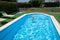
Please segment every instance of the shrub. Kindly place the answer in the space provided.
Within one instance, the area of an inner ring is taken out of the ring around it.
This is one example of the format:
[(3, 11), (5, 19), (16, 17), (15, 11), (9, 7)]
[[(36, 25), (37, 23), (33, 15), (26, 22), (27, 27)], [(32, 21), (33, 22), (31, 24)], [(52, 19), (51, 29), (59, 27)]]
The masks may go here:
[(0, 11), (6, 11), (8, 13), (12, 13), (17, 11), (18, 9), (17, 3), (18, 4), (19, 3), (14, 2), (10, 3), (12, 2), (0, 2)]
[(52, 2), (54, 3), (50, 2), (44, 3), (45, 5), (45, 7), (58, 7), (59, 6), (59, 2)]

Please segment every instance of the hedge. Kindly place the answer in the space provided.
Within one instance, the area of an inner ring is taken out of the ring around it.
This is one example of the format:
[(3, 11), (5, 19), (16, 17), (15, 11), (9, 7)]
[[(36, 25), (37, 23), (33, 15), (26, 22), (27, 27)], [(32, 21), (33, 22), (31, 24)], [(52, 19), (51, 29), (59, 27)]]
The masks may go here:
[[(27, 3), (23, 3), (11, 2), (3, 1), (1, 2), (0, 0), (0, 11), (7, 11), (5, 12), (10, 13), (17, 12), (19, 8), (23, 8), (36, 7), (40, 7), (41, 4), (37, 2), (33, 2), (29, 3), (31, 2)], [(56, 3), (44, 3), (45, 5), (45, 7), (52, 7), (50, 6), (54, 7), (58, 7), (60, 3), (58, 2), (54, 2)]]
[(0, 11), (4, 11), (8, 13), (12, 13), (18, 11), (18, 5), (17, 4), (19, 3), (13, 2), (14, 3), (8, 2), (0, 2)]
[(45, 7), (59, 7), (60, 2), (59, 4), (59, 2), (48, 2), (43, 4), (45, 4)]
[(3, 1), (1, 2), (0, 3), (0, 11), (4, 11), (8, 13), (11, 13), (19, 11), (18, 9), (20, 8), (24, 8), (31, 7), (30, 4), (31, 3), (23, 3), (11, 2)]
[(31, 7), (31, 4), (29, 3), (18, 3), (18, 7), (20, 8), (24, 8), (25, 7), (26, 8)]

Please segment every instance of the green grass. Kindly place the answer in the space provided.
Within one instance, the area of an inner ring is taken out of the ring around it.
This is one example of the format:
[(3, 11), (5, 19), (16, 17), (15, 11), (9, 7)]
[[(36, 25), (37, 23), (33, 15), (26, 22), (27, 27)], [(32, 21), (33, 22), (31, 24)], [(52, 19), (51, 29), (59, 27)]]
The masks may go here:
[(60, 23), (60, 14), (49, 14), (52, 15), (56, 18), (59, 23)]
[[(43, 8), (26, 8), (28, 9), (24, 11), (26, 12), (52, 12), (51, 7), (46, 7), (48, 8), (45, 7)], [(55, 8), (54, 12), (60, 12), (60, 8), (56, 7), (53, 8)]]
[[(48, 12), (47, 14), (52, 15), (56, 18), (59, 23), (60, 23), (60, 13), (50, 12), (52, 13)], [(20, 14), (15, 14), (15, 18), (16, 18), (24, 14), (29, 13), (27, 12)]]
[[(0, 25), (0, 27), (5, 24), (12, 21), (13, 20), (15, 19), (10, 18), (4, 18), (6, 19), (3, 24), (2, 22)], [(16, 14), (14, 15), (16, 16), (12, 17), (16, 19), (18, 17), (26, 13), (24, 12), (21, 14)]]
[(0, 24), (0, 27), (5, 24), (13, 20), (14, 19), (5, 18), (6, 20)]

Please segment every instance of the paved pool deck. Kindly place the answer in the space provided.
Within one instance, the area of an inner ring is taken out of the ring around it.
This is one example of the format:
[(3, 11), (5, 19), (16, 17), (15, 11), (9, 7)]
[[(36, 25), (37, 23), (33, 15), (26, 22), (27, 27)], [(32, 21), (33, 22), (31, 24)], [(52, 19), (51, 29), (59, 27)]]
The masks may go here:
[[(26, 15), (28, 14), (25, 14), (21, 16), (8, 23), (0, 27), (0, 31), (4, 30), (6, 28), (13, 23), (20, 19)], [(56, 20), (54, 16), (46, 14), (46, 15), (50, 16), (57, 30), (60, 36), (60, 25), (57, 20)], [(31, 14), (30, 12), (29, 14)]]

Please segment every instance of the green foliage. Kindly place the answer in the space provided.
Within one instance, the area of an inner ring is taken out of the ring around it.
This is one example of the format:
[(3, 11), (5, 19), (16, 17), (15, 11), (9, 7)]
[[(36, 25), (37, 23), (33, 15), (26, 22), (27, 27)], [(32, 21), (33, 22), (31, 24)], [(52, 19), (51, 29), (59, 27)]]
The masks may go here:
[(46, 1), (44, 0), (39, 0), (40, 3), (44, 3)]
[(0, 2), (0, 11), (6, 11), (7, 13), (11, 13), (17, 11), (18, 7), (17, 4), (19, 3), (14, 2), (10, 3), (12, 2)]
[(45, 2), (45, 7), (58, 7), (60, 5), (59, 2), (47, 2), (46, 4)]
[[(18, 11), (18, 8), (23, 8), (36, 7), (40, 7), (41, 5), (44, 1), (45, 0), (32, 0), (27, 3), (22, 3), (12, 2), (4, 1), (0, 1), (0, 11), (7, 11), (5, 12), (10, 13)], [(56, 3), (50, 3), (50, 5), (49, 4), (48, 2), (45, 7), (49, 5), (49, 6), (53, 6), (53, 7), (58, 6), (60, 5), (60, 3), (58, 2), (54, 2)]]
[(18, 3), (18, 7), (21, 8), (26, 8), (31, 7), (30, 4), (31, 3)]
[(32, 7), (39, 7), (40, 4), (39, 1), (32, 1), (28, 2), (30, 3)]
[(30, 4), (31, 3), (21, 3), (13, 2), (1, 1), (0, 4), (0, 11), (4, 11), (8, 13), (10, 13), (17, 12), (19, 8), (24, 8), (25, 7), (26, 8), (31, 7)]
[(18, 0), (0, 0), (1, 1), (5, 1), (12, 2), (16, 2)]
[(42, 2), (43, 4), (44, 0), (30, 0), (29, 3), (30, 3), (32, 7), (39, 7), (41, 4)]

